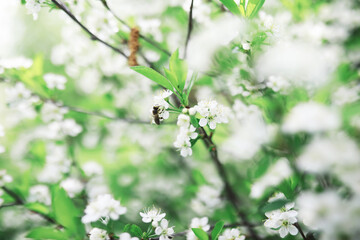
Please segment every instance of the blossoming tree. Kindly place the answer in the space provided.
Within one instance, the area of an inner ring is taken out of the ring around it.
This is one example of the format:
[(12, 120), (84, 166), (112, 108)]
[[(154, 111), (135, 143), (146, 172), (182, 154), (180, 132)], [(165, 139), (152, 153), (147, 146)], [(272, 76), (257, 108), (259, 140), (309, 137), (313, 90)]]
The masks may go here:
[(199, 240), (270, 240), (274, 239), (333, 240), (357, 240), (360, 233), (360, 103), (360, 3), (355, 0), (169, 0), (19, 0), (0, 2), (0, 29), (3, 35), (0, 44), (0, 239), (109, 240), (165, 240), (176, 239)]

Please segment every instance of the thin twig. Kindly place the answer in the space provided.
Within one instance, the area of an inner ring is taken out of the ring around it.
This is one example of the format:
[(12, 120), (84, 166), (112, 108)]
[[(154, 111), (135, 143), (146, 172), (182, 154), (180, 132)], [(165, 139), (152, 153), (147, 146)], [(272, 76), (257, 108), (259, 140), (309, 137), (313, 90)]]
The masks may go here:
[[(149, 38), (140, 33), (139, 36), (141, 38), (145, 41), (154, 46), (154, 47), (158, 49), (167, 55), (170, 56), (171, 54), (169, 51), (160, 46), (160, 44)], [(131, 26), (122, 19), (116, 14), (113, 11), (108, 5), (106, 1), (107, 0), (101, 0), (102, 3), (105, 8), (121, 23), (129, 29), (131, 29)]]
[(217, 149), (216, 146), (203, 127), (200, 127), (200, 132), (203, 137), (202, 138), (203, 141), (210, 152), (211, 158), (216, 166), (216, 168), (225, 186), (225, 191), (227, 198), (227, 199), (232, 205), (237, 213), (243, 224), (248, 230), (251, 237), (256, 240), (260, 239), (260, 238), (253, 229), (254, 225), (248, 221), (246, 215), (241, 210), (239, 206), (240, 202), (240, 200), (237, 195), (233, 189), (231, 185), (224, 167), (220, 161), (218, 157)]
[(298, 223), (294, 223), (293, 225), (297, 228), (300, 234), (304, 240), (307, 240), (307, 238), (304, 233), (301, 227)]
[(188, 24), (188, 28), (186, 40), (185, 44), (184, 53), (184, 58), (186, 58), (187, 51), (188, 45), (190, 38), (193, 27), (193, 6), (194, 0), (192, 0), (190, 6), (189, 17)]
[(91, 39), (99, 42), (110, 48), (116, 52), (120, 54), (126, 58), (128, 58), (128, 57), (123, 51), (108, 43), (98, 37), (93, 33), (78, 20), (72, 13), (61, 1), (62, 0), (51, 0), (56, 6), (64, 12), (76, 23), (87, 33), (88, 33)]

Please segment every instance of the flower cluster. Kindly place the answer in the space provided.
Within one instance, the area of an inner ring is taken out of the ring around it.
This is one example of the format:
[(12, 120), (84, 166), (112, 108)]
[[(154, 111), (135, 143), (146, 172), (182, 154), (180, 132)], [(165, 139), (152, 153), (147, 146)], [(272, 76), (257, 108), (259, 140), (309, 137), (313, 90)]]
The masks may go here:
[(81, 181), (76, 178), (71, 177), (64, 180), (60, 183), (60, 186), (64, 188), (64, 189), (71, 198), (72, 198), (79, 194), (84, 189), (84, 185)]
[(228, 118), (230, 111), (228, 108), (222, 105), (218, 104), (218, 102), (214, 100), (201, 100), (197, 105), (192, 108), (194, 109), (190, 109), (191, 114), (194, 114), (194, 111), (200, 114), (202, 118), (200, 119), (199, 124), (202, 128), (203, 127), (207, 125), (213, 130), (215, 129), (217, 124), (220, 123), (226, 123), (228, 122)]
[(180, 152), (181, 156), (185, 157), (193, 155), (192, 154), (191, 143), (191, 139), (195, 139), (198, 137), (198, 133), (196, 132), (196, 128), (192, 125), (190, 123), (190, 116), (185, 114), (180, 114), (178, 117), (177, 125), (181, 128), (180, 129), (175, 142), (174, 141), (174, 146), (180, 150)]
[[(289, 233), (292, 235), (296, 235), (298, 234), (298, 230), (293, 224), (297, 223), (297, 220), (296, 216), (298, 215), (297, 211), (293, 210), (293, 208), (295, 204), (293, 203), (287, 203), (283, 208), (269, 212), (264, 213), (268, 219), (265, 221), (264, 226), (271, 229), (275, 230), (279, 230), (280, 237), (283, 238)], [(279, 199), (286, 199), (283, 193), (278, 193), (278, 194), (270, 199), (269, 198), (269, 202), (272, 202)]]
[(110, 219), (114, 220), (118, 220), (120, 215), (121, 215), (125, 214), (127, 210), (126, 207), (121, 206), (119, 201), (115, 200), (110, 194), (106, 194), (104, 195), (100, 195), (94, 200), (90, 202), (87, 206), (85, 210), (85, 214), (82, 218), (82, 222), (85, 223), (95, 222), (99, 220), (103, 221), (106, 225)]

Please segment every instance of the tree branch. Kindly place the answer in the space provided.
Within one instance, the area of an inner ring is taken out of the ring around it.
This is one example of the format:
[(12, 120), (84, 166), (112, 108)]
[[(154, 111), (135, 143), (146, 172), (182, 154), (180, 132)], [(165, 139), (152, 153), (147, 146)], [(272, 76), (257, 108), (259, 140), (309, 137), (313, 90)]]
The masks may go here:
[(184, 54), (184, 58), (186, 58), (187, 51), (188, 45), (190, 38), (193, 26), (193, 6), (194, 0), (191, 1), (191, 2), (189, 14), (188, 27), (187, 35), (185, 45)]
[(72, 13), (61, 1), (62, 0), (51, 0), (56, 6), (64, 12), (76, 23), (87, 33), (88, 33), (91, 39), (99, 42), (110, 48), (116, 52), (120, 54), (126, 58), (128, 58), (128, 57), (123, 51), (108, 43), (98, 37), (93, 33), (78, 20)]
[(307, 240), (307, 238), (304, 233), (300, 225), (299, 225), (297, 222), (293, 224), (298, 230), (300, 234), (304, 240)]
[(253, 229), (254, 225), (248, 221), (246, 216), (244, 212), (242, 212), (239, 206), (240, 202), (240, 200), (233, 189), (228, 178), (227, 172), (222, 164), (219, 159), (216, 146), (213, 142), (209, 135), (208, 135), (203, 127), (200, 127), (200, 133), (203, 137), (202, 136), (203, 141), (210, 152), (211, 158), (216, 167), (217, 170), (225, 186), (225, 191), (227, 199), (231, 204), (234, 208), (242, 222), (242, 223), (248, 230), (251, 237), (256, 240), (259, 240), (260, 238)]

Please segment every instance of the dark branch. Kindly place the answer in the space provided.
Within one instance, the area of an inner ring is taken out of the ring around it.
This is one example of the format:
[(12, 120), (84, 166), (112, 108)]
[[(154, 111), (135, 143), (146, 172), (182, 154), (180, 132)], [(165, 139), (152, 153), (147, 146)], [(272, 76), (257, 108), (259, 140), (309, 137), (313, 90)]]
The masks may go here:
[(300, 234), (304, 240), (307, 240), (307, 238), (304, 233), (301, 227), (298, 223), (294, 223), (296, 224), (293, 224), (298, 230)]
[(88, 33), (91, 39), (99, 42), (110, 48), (116, 52), (120, 54), (126, 58), (128, 58), (128, 57), (123, 51), (108, 43), (98, 37), (93, 33), (78, 20), (72, 13), (61, 1), (62, 0), (51, 0), (56, 6), (64, 12), (76, 23), (87, 33)]
[(221, 178), (225, 186), (225, 192), (227, 199), (231, 204), (234, 208), (242, 222), (242, 223), (248, 230), (251, 237), (256, 240), (260, 239), (260, 238), (253, 229), (254, 225), (248, 221), (246, 216), (244, 212), (242, 212), (239, 206), (240, 202), (240, 200), (230, 184), (227, 173), (224, 167), (220, 161), (218, 157), (217, 149), (210, 136), (208, 135), (203, 127), (199, 127), (201, 136), (202, 134), (202, 139), (206, 146), (209, 150), (210, 152), (211, 158), (216, 167)]
[(193, 26), (193, 6), (194, 0), (191, 1), (191, 2), (189, 14), (188, 27), (187, 35), (185, 45), (184, 54), (184, 58), (186, 58), (187, 51), (188, 45), (190, 38)]

